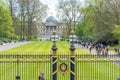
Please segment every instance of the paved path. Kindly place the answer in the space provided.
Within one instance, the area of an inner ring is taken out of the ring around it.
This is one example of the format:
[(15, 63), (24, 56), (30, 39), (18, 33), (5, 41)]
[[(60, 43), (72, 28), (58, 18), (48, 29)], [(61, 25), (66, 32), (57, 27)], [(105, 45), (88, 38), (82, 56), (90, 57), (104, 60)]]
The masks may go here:
[(24, 45), (29, 43), (31, 42), (19, 42), (15, 43), (9, 43), (2, 45), (0, 45), (0, 51), (3, 51), (13, 48)]

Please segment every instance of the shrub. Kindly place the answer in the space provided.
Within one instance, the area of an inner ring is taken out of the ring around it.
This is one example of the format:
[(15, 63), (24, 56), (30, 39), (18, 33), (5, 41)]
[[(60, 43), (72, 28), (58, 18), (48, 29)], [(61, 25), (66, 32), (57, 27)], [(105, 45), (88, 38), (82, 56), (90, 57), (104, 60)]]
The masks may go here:
[(0, 45), (3, 45), (3, 43), (4, 42), (0, 41)]

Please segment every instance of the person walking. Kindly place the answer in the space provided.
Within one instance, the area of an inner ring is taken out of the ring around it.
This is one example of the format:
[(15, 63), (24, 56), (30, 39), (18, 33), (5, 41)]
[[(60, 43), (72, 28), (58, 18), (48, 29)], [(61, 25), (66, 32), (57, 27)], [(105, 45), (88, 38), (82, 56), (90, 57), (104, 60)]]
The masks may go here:
[(105, 47), (105, 48), (106, 53), (104, 54), (108, 55), (109, 53), (109, 49), (110, 49), (109, 45)]
[(102, 55), (105, 55), (106, 53), (106, 52), (105, 48), (102, 48)]
[(92, 53), (93, 46), (91, 45), (89, 45), (89, 50), (91, 55)]

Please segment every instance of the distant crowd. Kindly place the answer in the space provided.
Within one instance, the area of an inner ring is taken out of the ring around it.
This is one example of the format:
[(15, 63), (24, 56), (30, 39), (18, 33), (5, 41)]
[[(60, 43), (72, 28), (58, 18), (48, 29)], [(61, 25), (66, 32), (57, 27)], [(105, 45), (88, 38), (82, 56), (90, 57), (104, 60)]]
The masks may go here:
[[(79, 40), (76, 42), (77, 44), (82, 46), (82, 48), (85, 48), (89, 50), (91, 54), (93, 49), (94, 51), (95, 49), (96, 54), (101, 55), (102, 54), (103, 55), (107, 55), (110, 51), (110, 46), (109, 45), (105, 45), (101, 43), (95, 44), (93, 44), (89, 42), (84, 42), (83, 40)], [(114, 48), (114, 54), (120, 54), (120, 47), (118, 48)]]

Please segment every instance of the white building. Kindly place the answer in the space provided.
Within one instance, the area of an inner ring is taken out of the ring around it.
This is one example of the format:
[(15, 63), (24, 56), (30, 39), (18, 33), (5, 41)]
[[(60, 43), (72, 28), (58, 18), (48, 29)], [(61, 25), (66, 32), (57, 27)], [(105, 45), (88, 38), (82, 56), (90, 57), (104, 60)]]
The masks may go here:
[(50, 16), (46, 19), (45, 23), (41, 24), (40, 27), (40, 39), (46, 39), (44, 40), (49, 39), (50, 39), (51, 35), (52, 35), (52, 31), (55, 30), (60, 38), (62, 34), (63, 34), (66, 27), (63, 23), (58, 22), (54, 17), (55, 16)]

